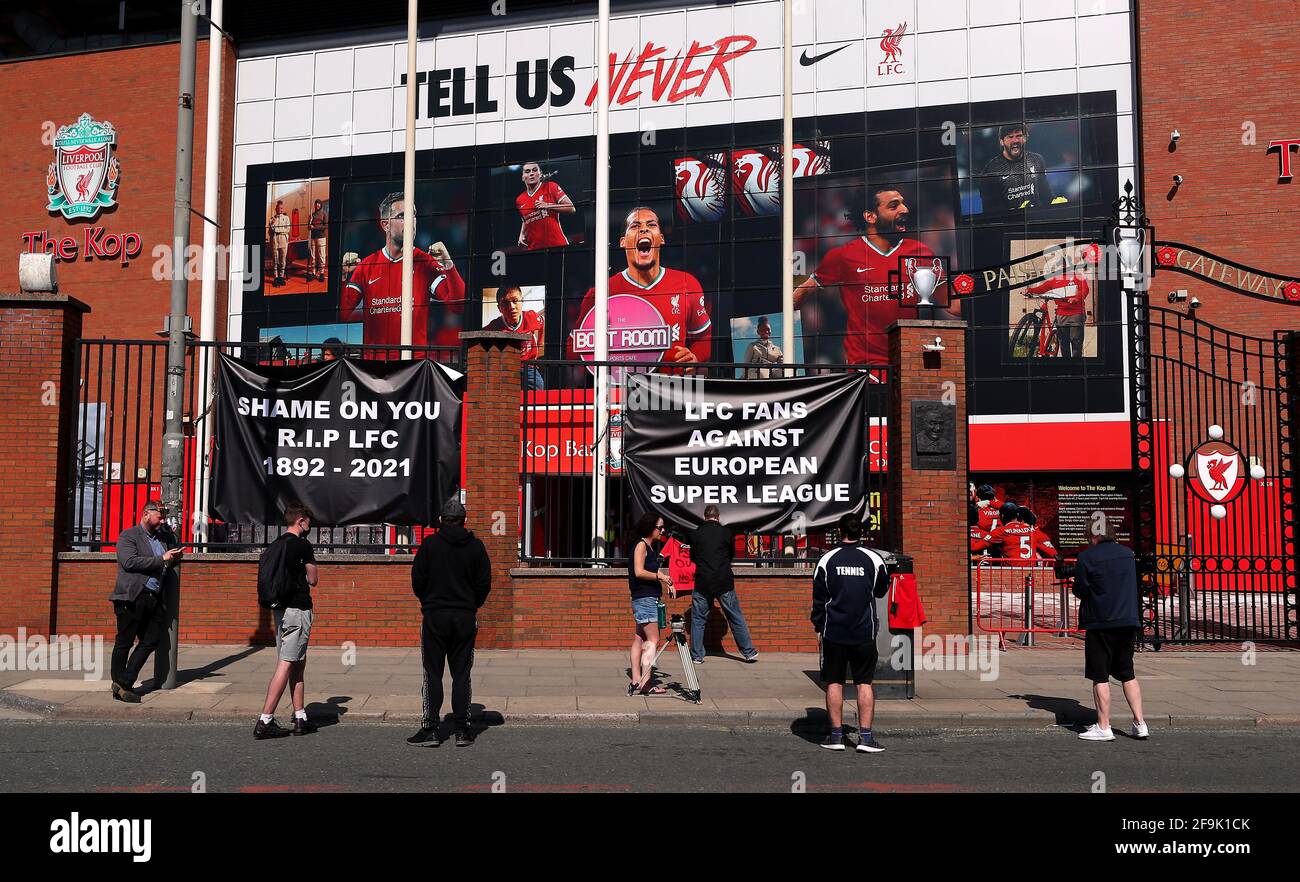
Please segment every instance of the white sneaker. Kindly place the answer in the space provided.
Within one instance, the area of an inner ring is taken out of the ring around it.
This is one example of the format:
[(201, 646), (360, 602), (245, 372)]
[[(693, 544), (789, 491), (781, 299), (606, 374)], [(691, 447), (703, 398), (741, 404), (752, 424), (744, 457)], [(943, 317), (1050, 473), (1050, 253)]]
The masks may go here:
[(1149, 733), (1147, 725), (1145, 722), (1140, 723), (1134, 722), (1131, 727), (1131, 733), (1132, 737), (1142, 740), (1149, 738)]
[(1092, 741), (1114, 741), (1115, 737), (1111, 729), (1102, 729), (1096, 724), (1092, 724), (1083, 732), (1078, 735), (1078, 739)]

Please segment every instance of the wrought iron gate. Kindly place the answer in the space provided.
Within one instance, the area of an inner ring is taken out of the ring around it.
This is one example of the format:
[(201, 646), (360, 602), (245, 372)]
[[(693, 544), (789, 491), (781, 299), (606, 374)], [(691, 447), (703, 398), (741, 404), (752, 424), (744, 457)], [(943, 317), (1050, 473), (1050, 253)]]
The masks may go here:
[(1143, 594), (1144, 637), (1158, 647), (1161, 642), (1295, 641), (1297, 634), (1294, 476), (1295, 347), (1300, 334), (1279, 331), (1272, 340), (1233, 333), (1198, 320), (1194, 309), (1183, 311), (1151, 306), (1146, 293), (1128, 292), (1132, 337), (1130, 360), (1133, 460), (1137, 492), (1134, 542)]

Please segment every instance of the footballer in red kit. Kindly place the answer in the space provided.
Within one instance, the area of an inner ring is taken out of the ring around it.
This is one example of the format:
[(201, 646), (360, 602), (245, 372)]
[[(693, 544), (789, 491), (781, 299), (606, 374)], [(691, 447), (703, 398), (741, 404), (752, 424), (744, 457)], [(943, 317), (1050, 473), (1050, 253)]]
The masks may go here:
[[(930, 248), (917, 240), (902, 238), (908, 227), (910, 212), (901, 193), (893, 187), (880, 186), (869, 191), (868, 208), (862, 213), (866, 224), (866, 234), (828, 252), (814, 272), (794, 291), (794, 305), (797, 310), (807, 295), (819, 288), (837, 287), (847, 316), (847, 331), (844, 344), (844, 362), (851, 364), (888, 364), (888, 328), (896, 319), (916, 317), (916, 306), (901, 303), (889, 283), (890, 272), (900, 270), (900, 259), (910, 257), (930, 261), (935, 257)], [(915, 295), (909, 283), (904, 296), (914, 301)]]
[(559, 214), (576, 212), (576, 208), (557, 182), (544, 179), (538, 162), (527, 162), (523, 164), (521, 176), (526, 189), (516, 197), (516, 206), (522, 219), (518, 242), (520, 246), (533, 250), (568, 245), (568, 240), (564, 233), (558, 218)]
[[(382, 248), (362, 260), (355, 268), (340, 297), (340, 312), (343, 321), (363, 321), (363, 343), (395, 346), (401, 344), (402, 254), (404, 227), (404, 204), (401, 192), (386, 196), (380, 207), (380, 226), (385, 232), (386, 242)], [(436, 242), (429, 253), (417, 248), (413, 249), (412, 345), (429, 345), (429, 309), (431, 298), (443, 302), (454, 312), (464, 311), (465, 283), (441, 242)], [(414, 217), (411, 218), (411, 234), (414, 235)]]
[(1017, 562), (1026, 562), (1057, 557), (1057, 551), (1047, 534), (1028, 521), (1034, 519), (1032, 513), (1026, 508), (1017, 507), (1017, 513), (1007, 516), (1004, 524), (985, 537), (987, 544), (996, 548), (995, 555)]
[[(628, 213), (624, 233), (620, 240), (627, 259), (627, 269), (609, 279), (609, 294), (611, 299), (619, 295), (635, 295), (650, 303), (670, 330), (669, 348), (660, 355), (660, 362), (688, 363), (708, 361), (711, 355), (712, 343), (710, 335), (711, 321), (700, 282), (689, 273), (660, 265), (660, 252), (664, 239), (657, 214), (653, 209), (641, 207)], [(594, 288), (586, 293), (578, 313), (579, 323), (594, 307)], [(573, 351), (573, 338), (570, 334), (568, 347)]]
[(517, 286), (503, 286), (497, 290), (496, 299), (501, 315), (487, 324), (484, 330), (501, 331), (529, 334), (529, 339), (521, 348), (521, 361), (529, 361), (537, 358), (544, 340), (544, 321), (541, 315), (533, 310), (524, 310), (522, 304), (522, 293)]

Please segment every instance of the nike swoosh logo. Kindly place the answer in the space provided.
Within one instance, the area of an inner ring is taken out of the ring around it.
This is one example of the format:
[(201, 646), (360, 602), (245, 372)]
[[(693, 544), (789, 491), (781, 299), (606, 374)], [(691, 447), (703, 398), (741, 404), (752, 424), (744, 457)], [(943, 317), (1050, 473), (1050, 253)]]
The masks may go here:
[(800, 56), (800, 64), (803, 66), (811, 66), (824, 59), (848, 47), (849, 43), (825, 53), (810, 57), (806, 48)]
[(368, 279), (368, 284), (373, 284), (381, 279), (383, 277), (376, 277), (372, 279)]
[(854, 270), (858, 273), (860, 273), (865, 272), (870, 270), (870, 267), (865, 267), (863, 268), (857, 268)]

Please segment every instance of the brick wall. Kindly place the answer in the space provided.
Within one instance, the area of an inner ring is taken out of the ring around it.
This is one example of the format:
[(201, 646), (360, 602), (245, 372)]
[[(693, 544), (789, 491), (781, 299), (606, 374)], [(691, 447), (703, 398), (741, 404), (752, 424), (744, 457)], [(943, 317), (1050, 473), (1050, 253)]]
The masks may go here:
[[(1300, 115), (1296, 110), (1295, 88), (1300, 81), (1300, 54), (1295, 51), (1297, 30), (1295, 5), (1260, 0), (1142, 0), (1140, 26), (1143, 158), (1145, 165), (1145, 208), (1159, 238), (1194, 245), (1243, 264), (1276, 274), (1300, 276), (1300, 251), (1294, 246), (1300, 223), (1300, 183), (1279, 183), (1277, 152), (1267, 153), (1269, 140), (1300, 137)], [(1160, 272), (1156, 277), (1152, 303), (1164, 304), (1168, 292), (1182, 287), (1201, 300), (1200, 319), (1238, 332), (1270, 338), (1275, 328), (1300, 328), (1300, 307), (1269, 303), (1239, 295), (1178, 273)], [(1254, 123), (1254, 143), (1243, 143), (1243, 124)], [(1246, 52), (1228, 49), (1218, 38), (1229, 33), (1234, 46), (1250, 47)], [(1169, 152), (1171, 130), (1182, 133), (1175, 151)], [(1185, 183), (1171, 196), (1174, 174), (1184, 175)], [(1293, 155), (1293, 168), (1299, 168), (1300, 156)]]
[(0, 593), (0, 630), (7, 632), (22, 626), (37, 634), (47, 630), (56, 589), (54, 552), (67, 523), (67, 464), (75, 431), (66, 399), (76, 388), (67, 354), (80, 332), (85, 305), (63, 295), (0, 295), (0, 464), (0, 571), (6, 574)]
[[(633, 629), (626, 570), (509, 570), (499, 564), (494, 571), (494, 590), (480, 615), (480, 648), (551, 648), (622, 650), (630, 644)], [(312, 591), (317, 612), (312, 638), (315, 645), (418, 646), (420, 608), (410, 589), (410, 557), (321, 555), (321, 585)], [(193, 555), (182, 565), (181, 636), (182, 643), (266, 644), (273, 642), (269, 613), (256, 606), (256, 556), (246, 555)], [(816, 651), (817, 645), (808, 618), (811, 605), (811, 569), (800, 572), (740, 573), (737, 592), (756, 646), (762, 651)], [(113, 636), (113, 615), (108, 598), (116, 571), (113, 555), (64, 553), (58, 561), (58, 602), (53, 621), (56, 632)], [(716, 604), (706, 634), (707, 647), (737, 652)], [(670, 613), (687, 613), (689, 596), (666, 602)], [(479, 535), (488, 532), (478, 523), (467, 524)]]
[[(163, 44), (0, 64), (0, 117), (4, 126), (6, 184), (0, 194), (0, 288), (17, 291), (17, 260), (12, 256), (25, 248), (21, 235), (28, 231), (43, 231), (54, 237), (74, 237), (79, 245), (76, 261), (58, 263), (60, 288), (74, 292), (94, 309), (84, 328), (86, 336), (135, 339), (150, 338), (161, 328), (170, 297), (170, 282), (153, 278), (154, 246), (172, 242), (179, 43)], [(54, 157), (52, 135), (57, 126), (72, 123), (83, 113), (114, 124), (119, 139), (115, 150), (123, 168), (117, 205), (91, 221), (66, 221), (61, 214), (47, 212), (46, 169)], [(223, 62), (223, 136), (220, 181), (222, 231), (218, 240), (228, 244), (233, 140), (235, 57), (227, 45)], [(195, 211), (203, 211), (208, 40), (197, 43), (192, 194)], [(109, 235), (135, 231), (143, 238), (142, 252), (125, 267), (115, 260), (85, 258), (84, 231), (101, 226)], [(225, 333), (226, 284), (218, 283), (218, 339)], [(200, 282), (190, 283), (190, 313), (199, 331)], [(191, 243), (202, 243), (202, 221), (192, 216)]]
[[(918, 589), (927, 617), (926, 632), (964, 635), (969, 629), (969, 547), (967, 531), (967, 423), (965, 367), (965, 322), (912, 320), (897, 322), (890, 330), (890, 364), (895, 366), (888, 435), (890, 486), (890, 519), (900, 538), (901, 550), (913, 556)], [(912, 400), (950, 400), (955, 408), (957, 468), (949, 470), (917, 470), (912, 468)], [(946, 348), (942, 353), (926, 353), (922, 346), (940, 335)]]

